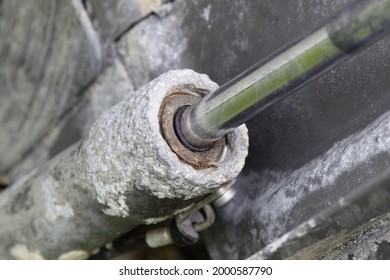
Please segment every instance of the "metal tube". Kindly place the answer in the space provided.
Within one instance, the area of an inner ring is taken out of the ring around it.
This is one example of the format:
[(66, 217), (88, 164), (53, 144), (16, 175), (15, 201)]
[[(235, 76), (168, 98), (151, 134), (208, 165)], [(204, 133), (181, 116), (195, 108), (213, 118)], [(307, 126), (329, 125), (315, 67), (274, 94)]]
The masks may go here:
[(204, 146), (209, 144), (245, 122), (255, 115), (284, 98), (323, 73), (351, 56), (360, 50), (379, 40), (382, 34), (390, 28), (390, 0), (365, 0), (356, 2), (333, 18), (330, 22), (297, 42), (282, 49), (274, 55), (264, 61), (260, 62), (200, 101), (185, 111), (180, 122), (183, 135), (186, 141), (195, 146)]

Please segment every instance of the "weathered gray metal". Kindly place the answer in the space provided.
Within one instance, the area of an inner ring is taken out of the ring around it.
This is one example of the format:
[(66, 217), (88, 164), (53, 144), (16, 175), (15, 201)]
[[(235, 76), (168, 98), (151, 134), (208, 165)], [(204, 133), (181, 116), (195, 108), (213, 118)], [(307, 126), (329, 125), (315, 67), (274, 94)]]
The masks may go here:
[(388, 252), (380, 252), (382, 247), (386, 247), (390, 241), (390, 218), (388, 213), (390, 212), (390, 170), (388, 169), (376, 178), (366, 184), (360, 186), (352, 193), (344, 197), (340, 197), (338, 202), (313, 217), (269, 244), (264, 248), (249, 258), (253, 259), (349, 259), (385, 259), (389, 258)]
[(214, 91), (218, 86), (209, 80), (207, 76), (198, 74), (190, 70), (168, 72), (146, 85), (104, 114), (92, 127), (87, 137), (69, 148), (1, 193), (0, 198), (0, 258), (16, 258), (20, 259), (39, 258), (53, 259), (72, 258), (86, 258), (104, 244), (125, 233), (137, 225), (156, 223), (171, 217), (196, 200), (235, 178), (243, 167), (247, 153), (248, 141), (246, 129), (244, 125), (228, 136), (228, 143), (218, 165), (200, 170), (181, 161), (177, 155), (173, 153), (160, 133), (160, 107), (166, 95), (179, 89), (188, 90), (197, 88), (208, 91)]
[(119, 60), (115, 56), (106, 62), (106, 67), (94, 82), (83, 93), (78, 103), (73, 106), (61, 119), (54, 127), (48, 129), (46, 136), (33, 146), (30, 152), (26, 154), (25, 158), (11, 169), (8, 173), (10, 182), (14, 182), (45, 162), (82, 138), (86, 137), (92, 125), (97, 119), (100, 116), (110, 108), (117, 104), (134, 91), (132, 84), (127, 74)]
[(90, 13), (92, 18), (94, 18), (94, 22), (99, 33), (102, 37), (103, 41), (108, 42), (114, 40), (131, 27), (135, 23), (159, 8), (166, 0), (110, 0), (106, 1), (94, 0), (86, 1), (87, 8)]
[(100, 72), (102, 68), (102, 52), (98, 37), (83, 7), (81, 0), (63, 1), (19, 1), (5, 0), (0, 2), (0, 61), (1, 65), (0, 70), (0, 172), (4, 172), (11, 167), (38, 143), (41, 139), (74, 104), (78, 98), (78, 94), (87, 87)]

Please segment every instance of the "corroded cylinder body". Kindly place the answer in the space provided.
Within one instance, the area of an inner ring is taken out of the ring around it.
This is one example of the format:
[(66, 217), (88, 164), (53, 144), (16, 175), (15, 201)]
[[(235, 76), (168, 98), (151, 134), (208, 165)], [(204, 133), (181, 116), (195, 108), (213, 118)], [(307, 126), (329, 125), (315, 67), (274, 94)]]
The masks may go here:
[(159, 115), (160, 107), (166, 95), (179, 87), (184, 88), (188, 86), (210, 91), (216, 90), (217, 86), (205, 75), (201, 75), (189, 70), (167, 72), (146, 85), (112, 108), (96, 121), (86, 138), (72, 146), (37, 170), (34, 171), (3, 192), (0, 197), (0, 258), (16, 258), (20, 259), (43, 258), (47, 259), (70, 258), (85, 258), (105, 244), (140, 224), (155, 223), (170, 218), (192, 203), (221, 185), (237, 177), (244, 164), (248, 146), (247, 130), (243, 125), (227, 136), (227, 144), (224, 155), (217, 166), (199, 170), (183, 162), (169, 147), (160, 132)]

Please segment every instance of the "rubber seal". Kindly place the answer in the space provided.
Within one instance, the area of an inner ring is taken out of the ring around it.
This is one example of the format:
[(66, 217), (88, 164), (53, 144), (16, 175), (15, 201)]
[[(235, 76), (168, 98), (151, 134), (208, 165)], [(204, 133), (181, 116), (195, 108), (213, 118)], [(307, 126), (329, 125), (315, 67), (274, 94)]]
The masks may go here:
[(205, 152), (211, 150), (214, 144), (213, 142), (212, 144), (205, 146), (197, 146), (190, 143), (186, 138), (182, 130), (181, 125), (181, 121), (183, 114), (188, 107), (191, 107), (188, 105), (184, 105), (184, 106), (179, 107), (174, 116), (173, 123), (175, 133), (181, 144), (191, 151), (194, 152)]

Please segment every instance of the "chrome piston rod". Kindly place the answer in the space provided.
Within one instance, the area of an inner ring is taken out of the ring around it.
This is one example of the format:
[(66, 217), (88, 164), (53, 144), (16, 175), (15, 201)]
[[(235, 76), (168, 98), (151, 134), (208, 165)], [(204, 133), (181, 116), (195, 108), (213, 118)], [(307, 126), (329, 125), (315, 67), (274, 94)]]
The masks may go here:
[(334, 17), (328, 23), (297, 42), (289, 45), (267, 59), (258, 63), (231, 81), (222, 86), (213, 93), (208, 95), (196, 104), (182, 111), (176, 123), (179, 127), (179, 133), (184, 143), (194, 149), (208, 146), (218, 139), (245, 122), (255, 115), (289, 95), (307, 83), (346, 59), (351, 57), (357, 52), (379, 40), (390, 27), (390, 0), (363, 0), (354, 3)]

